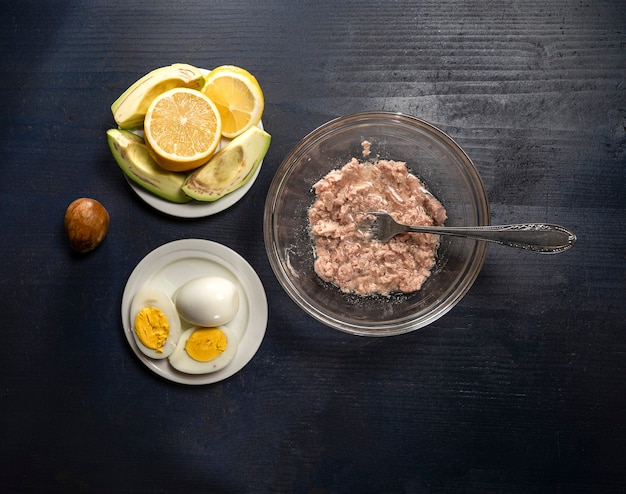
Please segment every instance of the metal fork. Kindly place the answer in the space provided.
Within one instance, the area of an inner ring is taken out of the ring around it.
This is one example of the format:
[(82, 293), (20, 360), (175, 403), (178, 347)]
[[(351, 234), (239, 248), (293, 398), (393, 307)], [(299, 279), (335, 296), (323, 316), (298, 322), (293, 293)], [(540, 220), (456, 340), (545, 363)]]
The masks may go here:
[(359, 224), (359, 228), (369, 239), (387, 242), (400, 233), (410, 232), (460, 236), (546, 254), (562, 252), (572, 247), (576, 241), (576, 235), (562, 226), (542, 223), (529, 223), (492, 226), (458, 227), (414, 226), (403, 225), (395, 221), (388, 213), (380, 212), (366, 212), (367, 219)]

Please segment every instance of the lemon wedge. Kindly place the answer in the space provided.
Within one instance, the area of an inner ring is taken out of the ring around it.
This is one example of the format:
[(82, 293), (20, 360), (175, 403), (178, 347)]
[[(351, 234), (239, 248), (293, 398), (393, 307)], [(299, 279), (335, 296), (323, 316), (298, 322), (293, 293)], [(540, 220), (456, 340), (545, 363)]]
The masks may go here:
[(224, 137), (231, 139), (241, 134), (250, 128), (258, 124), (261, 119), (264, 108), (264, 97), (260, 86), (255, 77), (246, 70), (232, 65), (224, 65), (211, 70), (206, 77), (202, 93), (208, 97), (216, 106), (220, 114), (222, 122), (222, 128), (221, 132)]

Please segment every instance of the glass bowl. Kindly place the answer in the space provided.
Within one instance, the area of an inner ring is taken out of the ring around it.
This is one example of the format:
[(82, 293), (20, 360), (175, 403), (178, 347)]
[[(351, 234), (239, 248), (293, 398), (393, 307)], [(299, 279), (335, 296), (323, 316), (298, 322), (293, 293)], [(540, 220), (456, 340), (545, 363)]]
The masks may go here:
[(332, 328), (360, 336), (390, 336), (417, 330), (439, 319), (457, 304), (470, 288), (481, 270), (487, 251), (486, 243), (459, 237), (441, 236), (435, 264), (429, 277), (420, 290), (409, 294), (395, 294), (387, 296), (363, 296), (345, 293), (335, 286), (322, 280), (314, 271), (315, 252), (307, 213), (316, 198), (312, 186), (331, 170), (340, 168), (354, 157), (362, 159), (362, 143), (365, 139), (371, 143), (371, 157), (405, 162), (412, 173), (422, 180), (429, 191), (443, 203), (448, 215), (447, 226), (471, 226), (488, 225), (490, 221), (489, 205), (481, 177), (467, 154), (446, 134), (429, 123), (414, 117), (397, 113), (375, 111), (348, 115), (327, 122), (302, 139), (285, 158), (278, 169), (269, 188), (264, 211), (264, 241), (270, 264), (279, 282), (288, 294), (306, 313)]

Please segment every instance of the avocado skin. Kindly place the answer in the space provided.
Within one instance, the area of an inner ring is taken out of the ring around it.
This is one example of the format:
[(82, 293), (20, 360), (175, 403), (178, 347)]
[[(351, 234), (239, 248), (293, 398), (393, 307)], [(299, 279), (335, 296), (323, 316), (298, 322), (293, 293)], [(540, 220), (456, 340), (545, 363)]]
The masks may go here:
[(211, 158), (208, 163), (193, 171), (187, 178), (182, 187), (183, 192), (196, 200), (208, 202), (215, 201), (242, 186), (252, 178), (266, 155), (271, 141), (271, 135), (258, 127), (252, 127), (235, 138)]
[(172, 172), (162, 169), (151, 157), (145, 145), (143, 138), (129, 131), (118, 129), (109, 129), (107, 133), (107, 140), (111, 151), (118, 165), (128, 178), (150, 192), (173, 203), (186, 203), (192, 201), (191, 197), (184, 193), (181, 188), (186, 178), (185, 174)]
[(199, 90), (204, 84), (204, 77), (199, 69), (189, 64), (178, 63), (153, 70), (136, 81), (110, 106), (114, 119), (119, 127), (123, 129), (134, 129), (142, 126), (149, 105), (157, 96), (170, 89), (177, 87), (185, 87)]

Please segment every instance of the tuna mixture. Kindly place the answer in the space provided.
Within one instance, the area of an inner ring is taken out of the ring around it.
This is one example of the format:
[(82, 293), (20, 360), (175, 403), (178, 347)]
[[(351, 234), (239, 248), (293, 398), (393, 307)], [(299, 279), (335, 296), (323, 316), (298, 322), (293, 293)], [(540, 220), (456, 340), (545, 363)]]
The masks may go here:
[(345, 292), (361, 295), (403, 293), (418, 291), (430, 275), (439, 241), (438, 235), (409, 233), (398, 235), (387, 243), (370, 240), (365, 231), (359, 229), (359, 224), (367, 220), (367, 211), (385, 211), (401, 223), (415, 225), (442, 225), (447, 218), (445, 208), (407, 168), (406, 163), (388, 160), (379, 160), (374, 163), (362, 162), (354, 158), (340, 169), (331, 171), (313, 186), (316, 196), (314, 203), (308, 213), (316, 255), (314, 265), (315, 271), (320, 278), (335, 285)]

